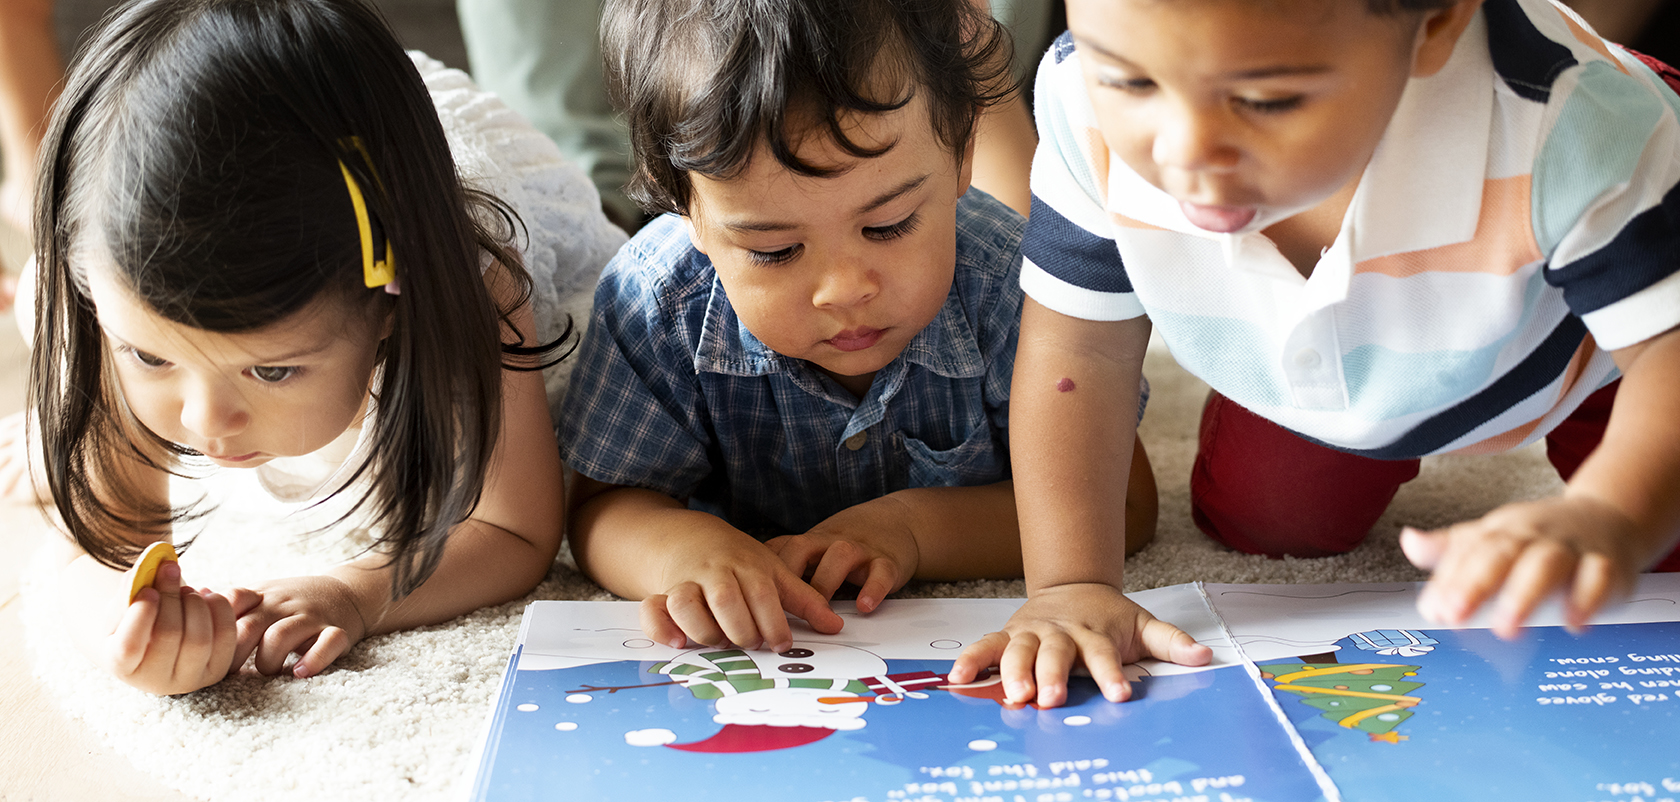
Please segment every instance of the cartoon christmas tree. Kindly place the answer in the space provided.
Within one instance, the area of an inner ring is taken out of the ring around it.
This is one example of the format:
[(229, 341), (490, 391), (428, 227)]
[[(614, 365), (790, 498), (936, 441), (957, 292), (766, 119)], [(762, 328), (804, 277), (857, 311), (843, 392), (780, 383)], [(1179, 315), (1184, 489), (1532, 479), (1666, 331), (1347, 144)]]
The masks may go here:
[[(1340, 664), (1323, 660), (1324, 654), (1311, 661), (1300, 660), (1270, 663), (1259, 666), (1263, 678), (1273, 683), (1274, 690), (1300, 696), (1302, 703), (1323, 711), (1320, 716), (1343, 727), (1365, 731), (1373, 742), (1397, 743), (1408, 738), (1395, 732), (1395, 728), (1413, 715), (1412, 709), (1422, 700), (1408, 694), (1426, 684), (1410, 680), (1420, 670), (1420, 666), (1370, 663)], [(1362, 647), (1373, 639), (1361, 641), (1361, 636), (1379, 634), (1372, 632), (1352, 636)], [(1407, 645), (1413, 649), (1418, 645), (1414, 642)], [(1385, 645), (1370, 649), (1389, 648)]]

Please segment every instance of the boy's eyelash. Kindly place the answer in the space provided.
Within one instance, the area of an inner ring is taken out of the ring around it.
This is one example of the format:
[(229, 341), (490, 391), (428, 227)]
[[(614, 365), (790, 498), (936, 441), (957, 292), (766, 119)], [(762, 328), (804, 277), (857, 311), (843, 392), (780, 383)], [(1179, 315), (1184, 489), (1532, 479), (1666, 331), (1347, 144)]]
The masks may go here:
[(918, 228), (920, 220), (919, 212), (910, 215), (898, 222), (887, 226), (875, 227), (867, 227), (863, 230), (867, 236), (873, 239), (884, 241), (895, 239), (911, 234)]
[(1302, 96), (1292, 96), (1284, 98), (1261, 100), (1255, 100), (1243, 98), (1236, 98), (1237, 104), (1250, 110), (1265, 114), (1279, 113), (1293, 110), (1301, 105), (1303, 101)]

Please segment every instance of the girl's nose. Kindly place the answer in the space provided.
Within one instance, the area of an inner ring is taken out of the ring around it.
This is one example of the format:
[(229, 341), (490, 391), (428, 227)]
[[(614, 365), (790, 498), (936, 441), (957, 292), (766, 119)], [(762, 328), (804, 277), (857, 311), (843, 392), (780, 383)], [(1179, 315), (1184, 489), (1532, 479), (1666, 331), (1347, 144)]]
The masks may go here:
[(216, 382), (199, 382), (187, 390), (182, 400), (181, 419), (182, 425), (191, 432), (207, 440), (230, 437), (241, 433), (249, 423), (249, 415), (243, 400), (235, 389)]
[(870, 265), (862, 258), (853, 257), (837, 260), (827, 265), (822, 274), (813, 297), (813, 304), (818, 307), (852, 307), (867, 302), (876, 296), (880, 290), (879, 274), (875, 266)]

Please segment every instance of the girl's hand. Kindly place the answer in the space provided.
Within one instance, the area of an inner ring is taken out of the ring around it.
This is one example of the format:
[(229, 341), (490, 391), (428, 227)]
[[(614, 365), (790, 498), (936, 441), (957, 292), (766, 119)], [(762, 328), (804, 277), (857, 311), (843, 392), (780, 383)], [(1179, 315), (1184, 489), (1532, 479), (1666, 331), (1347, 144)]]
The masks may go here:
[(948, 677), (955, 684), (971, 681), (992, 664), (1000, 666), (1007, 702), (1017, 705), (1035, 701), (1039, 707), (1056, 707), (1067, 701), (1067, 677), (1077, 659), (1081, 659), (1109, 702), (1129, 700), (1132, 690), (1122, 671), (1123, 664), (1150, 657), (1189, 666), (1205, 665), (1211, 660), (1212, 652), (1175, 626), (1158, 619), (1113, 587), (1094, 582), (1050, 587), (1036, 592), (1011, 618), (1002, 631), (991, 633), (968, 647), (956, 660)]
[(1482, 604), (1497, 596), (1493, 610), (1494, 633), (1505, 639), (1515, 638), (1521, 625), (1544, 599), (1559, 590), (1565, 595), (1566, 625), (1581, 629), (1607, 601), (1630, 590), (1637, 572), (1643, 568), (1635, 522), (1611, 504), (1581, 495), (1567, 495), (1557, 498), (1509, 504), (1496, 509), (1481, 518), (1432, 532), (1403, 529), (1400, 542), (1407, 557), (1417, 566), (1434, 572), (1418, 601), (1419, 611), (1430, 621), (1450, 625), (1464, 624)]
[(261, 596), (244, 588), (226, 595), (182, 585), (179, 564), (173, 561), (162, 564), (152, 586), (142, 589), (134, 601), (127, 606), (115, 630), (105, 639), (106, 667), (122, 681), (142, 690), (163, 696), (193, 691), (216, 683), (244, 662), (250, 651), (241, 646), (236, 618), (260, 604)]
[(888, 594), (902, 587), (917, 571), (919, 559), (917, 539), (906, 522), (908, 516), (903, 506), (887, 496), (840, 511), (804, 534), (778, 537), (764, 543), (796, 576), (807, 577), (810, 585), (826, 599), (831, 599), (843, 583), (848, 581), (859, 587), (857, 606), (862, 613), (873, 612)]
[(643, 630), (653, 640), (682, 649), (686, 638), (710, 646), (733, 645), (748, 649), (769, 648), (779, 651), (789, 648), (793, 637), (784, 610), (803, 619), (818, 631), (832, 634), (840, 630), (843, 622), (828, 606), (826, 599), (787, 568), (773, 551), (741, 531), (729, 529), (728, 533), (714, 532), (669, 556), (665, 578), (670, 584), (666, 593), (648, 596), (640, 605)]
[(289, 671), (296, 679), (318, 675), (365, 635), (367, 628), (350, 587), (340, 579), (328, 576), (305, 576), (280, 579), (259, 584), (256, 590), (261, 594), (262, 604), (238, 617), (238, 639), (243, 653), (255, 650), (257, 671), (268, 676), (280, 674), (292, 654), (300, 655)]

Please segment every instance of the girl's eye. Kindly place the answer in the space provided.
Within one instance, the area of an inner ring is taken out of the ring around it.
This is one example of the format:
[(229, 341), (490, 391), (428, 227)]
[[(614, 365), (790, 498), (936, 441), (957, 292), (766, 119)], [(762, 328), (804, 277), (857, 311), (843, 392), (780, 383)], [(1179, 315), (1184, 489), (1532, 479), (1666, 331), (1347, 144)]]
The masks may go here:
[(757, 264), (764, 265), (775, 265), (785, 263), (794, 258), (799, 251), (800, 246), (794, 245), (776, 251), (768, 252), (752, 250), (747, 251), (750, 260)]
[(1141, 95), (1152, 91), (1156, 86), (1153, 80), (1145, 78), (1128, 78), (1116, 75), (1105, 75), (1098, 78), (1098, 85), (1108, 88), (1116, 89), (1128, 94)]
[(1282, 98), (1266, 99), (1253, 99), (1238, 97), (1233, 100), (1238, 106), (1264, 114), (1274, 114), (1290, 111), (1300, 106), (1305, 98), (1297, 95)]
[(298, 368), (290, 366), (255, 366), (250, 369), (250, 373), (255, 378), (264, 383), (278, 383), (297, 374)]
[(887, 226), (863, 228), (865, 235), (870, 238), (881, 241), (887, 241), (906, 236), (914, 232), (919, 225), (920, 219), (919, 212), (911, 214), (899, 222)]
[(145, 366), (154, 368), (166, 366), (170, 363), (162, 358), (134, 348), (130, 347), (127, 350), (132, 354), (133, 358)]

